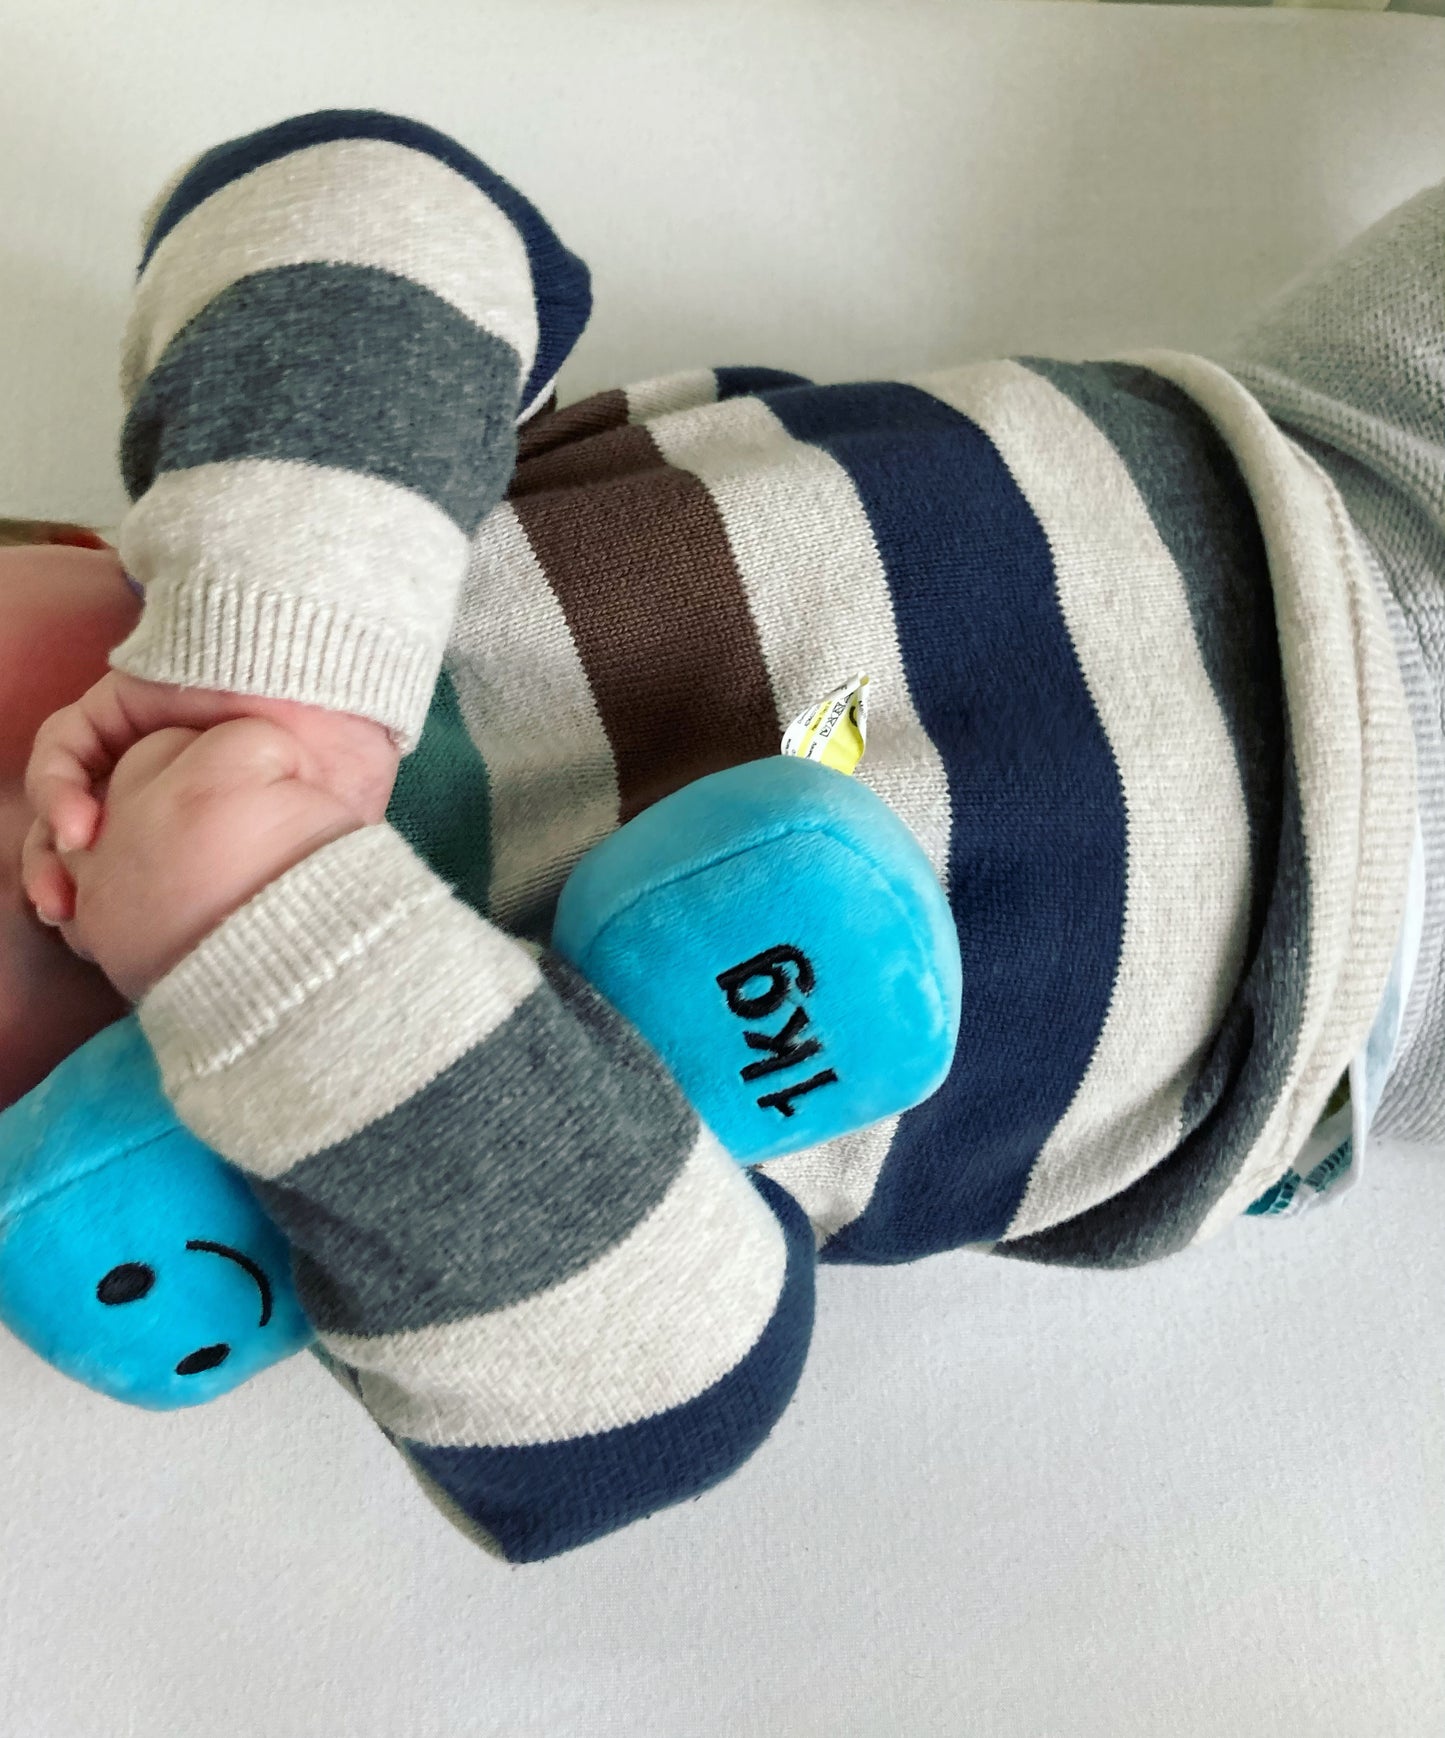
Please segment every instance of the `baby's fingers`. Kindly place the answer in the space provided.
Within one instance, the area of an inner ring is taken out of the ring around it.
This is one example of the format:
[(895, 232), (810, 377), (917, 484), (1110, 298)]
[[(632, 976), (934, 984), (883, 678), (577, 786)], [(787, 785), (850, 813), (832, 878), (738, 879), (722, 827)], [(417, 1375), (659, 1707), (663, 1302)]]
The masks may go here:
[(42, 920), (54, 927), (73, 920), (75, 907), (75, 888), (71, 877), (58, 856), (53, 837), (47, 824), (37, 819), (32, 825), (22, 848), (21, 877), (25, 894)]
[(25, 785), (27, 798), (38, 817), (49, 826), (59, 849), (69, 851), (90, 846), (101, 814), (95, 790), (136, 738), (136, 732), (103, 680), (74, 704), (50, 716), (37, 732), (27, 767)]

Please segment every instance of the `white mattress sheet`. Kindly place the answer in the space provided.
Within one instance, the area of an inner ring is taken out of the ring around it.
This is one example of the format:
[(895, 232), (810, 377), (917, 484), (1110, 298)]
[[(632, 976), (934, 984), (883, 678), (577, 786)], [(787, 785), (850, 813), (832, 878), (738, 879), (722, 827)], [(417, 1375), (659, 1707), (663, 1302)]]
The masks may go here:
[[(720, 1491), (571, 1557), (513, 1572), (450, 1535), (354, 1405), (304, 1358), (197, 1414), (149, 1417), (91, 1397), (0, 1339), (0, 1733), (26, 1738), (560, 1735), (970, 1735), (974, 1738), (1422, 1738), (1445, 1731), (1445, 1164), (1439, 1155), (1383, 1152), (1344, 1204), (1291, 1224), (1244, 1222), (1214, 1245), (1154, 1269), (1095, 1276), (955, 1254), (905, 1269), (826, 1271), (813, 1354), (796, 1400), (765, 1449)], [(407, 110), (457, 133), (530, 192), (595, 268), (598, 310), (564, 394), (709, 361), (760, 361), (841, 379), (1030, 349), (1072, 355), (1146, 344), (1207, 346), (1272, 288), (1445, 169), (1445, 24), (1402, 16), (1128, 6), (542, 0), (247, 0), (4, 0), (0, 118), (0, 511), (115, 521), (116, 354), (139, 211), (183, 156), (305, 107), (370, 104)]]

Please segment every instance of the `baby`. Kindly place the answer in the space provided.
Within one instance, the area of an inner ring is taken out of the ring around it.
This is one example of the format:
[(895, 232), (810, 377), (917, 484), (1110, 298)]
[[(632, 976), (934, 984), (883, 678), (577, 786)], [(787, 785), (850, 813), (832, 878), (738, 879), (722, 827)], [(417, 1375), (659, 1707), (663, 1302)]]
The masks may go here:
[[(3, 969), (29, 975), (3, 1064), (12, 1097), (133, 1000), (180, 1116), (249, 1178), (293, 1246), (297, 1286), (327, 1356), (454, 1522), (511, 1561), (548, 1557), (716, 1483), (758, 1446), (791, 1396), (807, 1349), (817, 1260), (889, 1262), (968, 1245), (1037, 1260), (1122, 1266), (1198, 1242), (1323, 1158), (1356, 1172), (1369, 1119), (1418, 1138), (1444, 1127), (1439, 961), (1445, 900), (1438, 605), (1445, 571), (1445, 186), (1421, 195), (1287, 295), (1218, 364), (1166, 352), (1111, 363), (976, 363), (915, 382), (822, 387), (770, 370), (704, 370), (552, 409), (552, 381), (588, 317), (587, 275), (527, 201), (451, 139), (397, 116), (330, 112), (283, 123), (199, 158), (152, 209), (125, 353), (127, 514), (118, 545), (0, 553), (8, 610), (7, 863), (79, 961), (13, 914)], [(543, 946), (561, 882), (588, 846), (700, 774), (776, 752), (782, 722), (851, 669), (869, 671), (876, 700), (863, 777), (912, 827), (948, 893), (964, 959), (964, 1016), (953, 1073), (927, 1104), (855, 1135), (744, 1172), (725, 1155), (643, 1041)]]

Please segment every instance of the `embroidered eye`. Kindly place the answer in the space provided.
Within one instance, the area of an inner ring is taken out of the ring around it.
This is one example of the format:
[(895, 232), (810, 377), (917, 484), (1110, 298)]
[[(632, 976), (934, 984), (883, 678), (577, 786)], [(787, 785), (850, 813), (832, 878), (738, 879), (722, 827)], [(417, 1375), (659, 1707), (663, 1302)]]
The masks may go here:
[(145, 1297), (154, 1286), (156, 1277), (153, 1269), (142, 1263), (129, 1262), (117, 1265), (104, 1276), (96, 1288), (96, 1296), (101, 1303), (108, 1306), (124, 1305)]
[(230, 1354), (230, 1346), (222, 1343), (213, 1346), (202, 1348), (182, 1359), (175, 1368), (178, 1375), (187, 1376), (201, 1373), (216, 1368), (227, 1360)]

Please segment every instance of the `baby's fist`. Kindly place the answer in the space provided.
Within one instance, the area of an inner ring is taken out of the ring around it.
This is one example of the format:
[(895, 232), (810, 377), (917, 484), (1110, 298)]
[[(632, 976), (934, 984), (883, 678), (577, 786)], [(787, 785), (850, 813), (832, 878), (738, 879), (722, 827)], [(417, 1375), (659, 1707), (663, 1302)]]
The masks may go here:
[(364, 824), (382, 820), (398, 767), (399, 751), (384, 727), (370, 719), (291, 701), (150, 682), (111, 670), (77, 701), (51, 716), (37, 732), (26, 774), (26, 792), (37, 819), (25, 849), (23, 870), (26, 895), (48, 922), (62, 922), (73, 914), (74, 889), (60, 854), (85, 848), (97, 834), (107, 783), (124, 756), (150, 735), (181, 729), (195, 733), (233, 720), (261, 719), (283, 726), (305, 750), (304, 781), (331, 794)]
[(60, 854), (75, 886), (74, 918), (60, 926), (71, 948), (96, 962), (120, 992), (135, 1002), (232, 912), (313, 851), (365, 823), (352, 807), (308, 780), (307, 750), (286, 728), (268, 719), (242, 717), (202, 731), (174, 726), (151, 733), (125, 752), (111, 775), (100, 828), (90, 847)]

